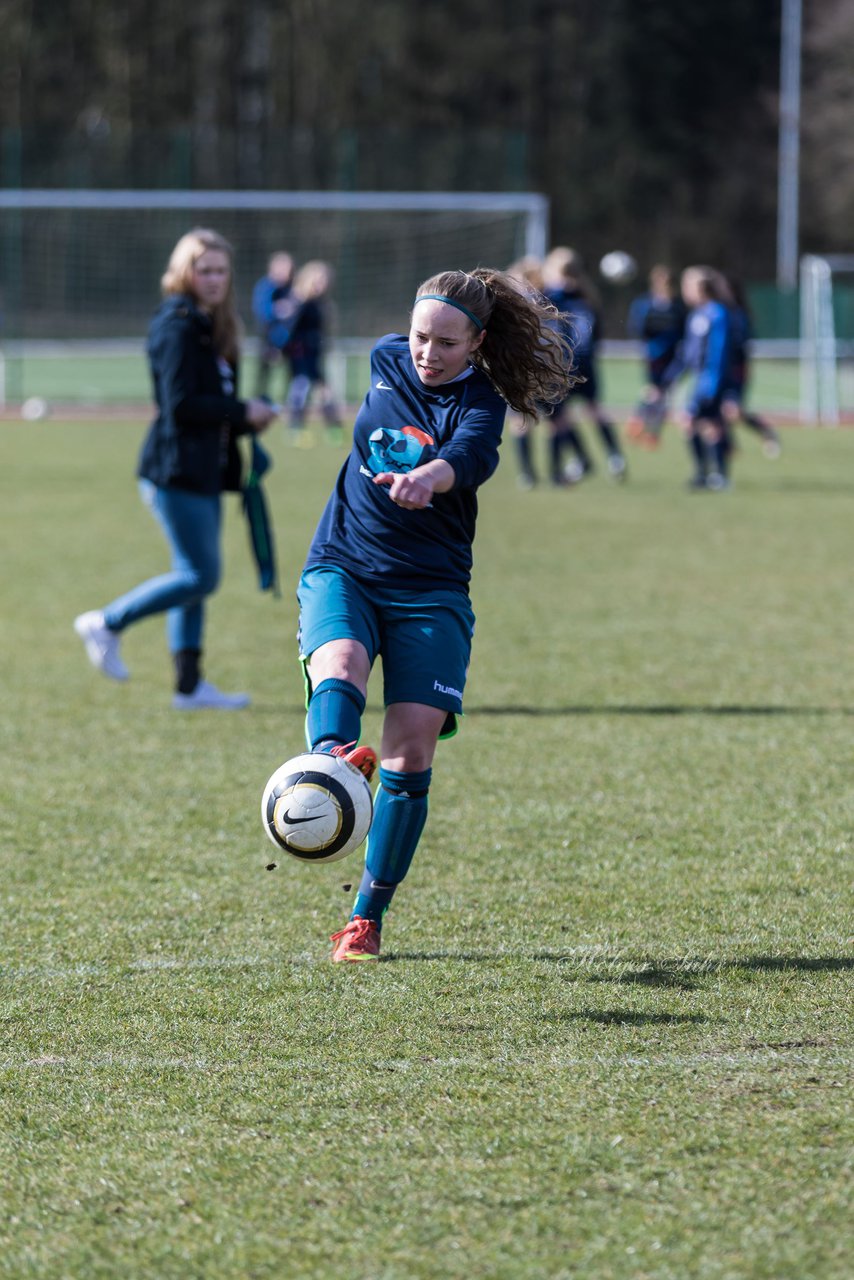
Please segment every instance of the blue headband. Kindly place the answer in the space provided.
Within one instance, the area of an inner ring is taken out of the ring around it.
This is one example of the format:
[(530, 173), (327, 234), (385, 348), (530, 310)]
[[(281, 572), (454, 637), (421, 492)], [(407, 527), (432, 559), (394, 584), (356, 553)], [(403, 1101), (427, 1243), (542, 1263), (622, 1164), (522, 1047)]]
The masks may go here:
[(417, 296), (414, 305), (423, 300), (436, 300), (445, 303), (454, 307), (463, 313), (469, 318), (479, 331), (483, 331), (485, 327), (483, 323), (476, 315), (460, 302), (446, 295), (428, 294)]

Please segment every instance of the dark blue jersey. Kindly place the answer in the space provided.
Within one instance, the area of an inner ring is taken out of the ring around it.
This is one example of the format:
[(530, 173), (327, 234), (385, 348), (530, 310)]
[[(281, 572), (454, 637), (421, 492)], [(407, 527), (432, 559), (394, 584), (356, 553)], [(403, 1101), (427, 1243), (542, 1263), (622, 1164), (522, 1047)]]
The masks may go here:
[(744, 396), (749, 374), (749, 346), (752, 335), (752, 327), (748, 312), (742, 307), (734, 305), (729, 308), (730, 337), (729, 364), (725, 387), (725, 394), (732, 398), (740, 399)]
[(252, 297), (252, 310), (266, 341), (272, 346), (282, 350), (289, 341), (292, 318), (297, 305), (291, 294), (291, 286), (287, 284), (279, 284), (268, 277), (262, 277), (254, 286)]
[[(305, 566), (338, 565), (363, 581), (410, 589), (444, 587), (468, 589), (477, 511), (476, 489), (495, 471), (506, 405), (483, 372), (472, 367), (458, 379), (431, 389), (422, 384), (412, 361), (407, 337), (389, 335), (380, 340), (371, 353), (371, 386), (354, 423), (353, 445), (315, 532)], [(407, 472), (438, 457), (452, 466), (456, 481), (450, 492), (434, 494), (430, 508), (408, 511), (392, 502), (386, 487), (373, 484), (373, 477), (382, 472)]]
[(324, 306), (318, 299), (309, 299), (299, 303), (292, 322), (288, 344), (288, 352), (294, 376), (307, 376), (314, 382), (322, 379), (321, 359), (325, 342), (326, 318)]
[(299, 303), (291, 324), (290, 343), (292, 353), (318, 357), (323, 350), (326, 326), (325, 312), (322, 303), (315, 299), (309, 299)]
[(546, 290), (546, 297), (561, 312), (560, 331), (572, 346), (576, 363), (592, 360), (600, 335), (600, 324), (596, 310), (589, 300), (577, 290), (557, 289)]
[(752, 328), (750, 318), (747, 312), (744, 308), (734, 305), (729, 310), (730, 334), (730, 357), (733, 365), (745, 366), (749, 357), (748, 345), (752, 337)]
[(713, 403), (719, 399), (726, 385), (730, 364), (730, 317), (728, 308), (716, 301), (710, 300), (689, 311), (684, 336), (677, 354), (665, 376), (665, 385), (669, 385), (684, 372), (694, 373), (696, 380), (687, 406), (690, 413), (697, 413), (702, 407)]
[(654, 361), (672, 358), (682, 337), (687, 313), (681, 298), (666, 299), (649, 294), (638, 298), (631, 304), (627, 326), (630, 336), (644, 340), (647, 360)]

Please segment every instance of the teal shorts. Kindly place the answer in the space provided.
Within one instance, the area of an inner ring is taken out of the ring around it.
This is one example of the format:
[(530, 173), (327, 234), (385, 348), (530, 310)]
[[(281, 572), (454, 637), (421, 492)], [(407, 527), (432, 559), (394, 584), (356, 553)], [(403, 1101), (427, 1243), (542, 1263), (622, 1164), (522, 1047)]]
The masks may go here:
[(301, 661), (305, 664), (316, 649), (332, 640), (355, 639), (366, 648), (372, 666), (378, 654), (382, 659), (385, 706), (401, 701), (441, 708), (449, 713), (440, 736), (449, 737), (456, 731), (456, 718), (462, 711), (462, 701), (470, 657), (475, 618), (466, 591), (441, 589), (410, 591), (362, 583), (339, 567), (314, 567), (302, 573), (297, 592), (300, 607), (299, 642)]

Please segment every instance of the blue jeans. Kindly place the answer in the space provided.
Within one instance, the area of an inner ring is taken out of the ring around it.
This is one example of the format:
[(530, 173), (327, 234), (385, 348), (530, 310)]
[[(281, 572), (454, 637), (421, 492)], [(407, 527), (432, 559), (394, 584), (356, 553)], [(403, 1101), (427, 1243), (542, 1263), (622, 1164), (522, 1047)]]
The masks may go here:
[(146, 617), (163, 612), (167, 613), (167, 636), (170, 652), (174, 653), (184, 649), (201, 649), (204, 619), (204, 599), (215, 591), (219, 583), (221, 570), (220, 541), (221, 515), (221, 499), (219, 495), (202, 495), (180, 490), (156, 486), (144, 478), (138, 483), (142, 498), (162, 527), (170, 548), (172, 559), (171, 572), (149, 579), (109, 604), (103, 611), (106, 625), (112, 630), (121, 631)]

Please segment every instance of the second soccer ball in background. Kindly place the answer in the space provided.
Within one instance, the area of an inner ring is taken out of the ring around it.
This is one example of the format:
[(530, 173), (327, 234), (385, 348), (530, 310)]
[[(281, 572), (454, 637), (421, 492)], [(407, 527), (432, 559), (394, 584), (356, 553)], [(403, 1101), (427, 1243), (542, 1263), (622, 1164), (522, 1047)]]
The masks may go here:
[(614, 284), (624, 284), (629, 283), (637, 276), (637, 263), (631, 255), (623, 251), (616, 250), (605, 254), (600, 261), (599, 270), (604, 279)]

